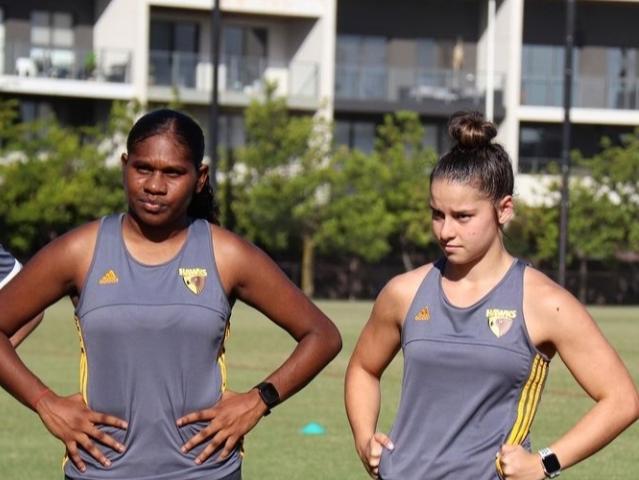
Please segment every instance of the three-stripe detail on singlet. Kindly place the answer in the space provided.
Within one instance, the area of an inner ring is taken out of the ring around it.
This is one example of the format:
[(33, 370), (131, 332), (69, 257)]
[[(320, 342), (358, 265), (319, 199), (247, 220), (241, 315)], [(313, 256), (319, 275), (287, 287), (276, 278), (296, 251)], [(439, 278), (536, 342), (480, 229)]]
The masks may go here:
[[(505, 443), (509, 445), (520, 445), (524, 440), (528, 434), (536, 413), (543, 388), (547, 377), (549, 362), (538, 353), (534, 358), (531, 370), (527, 381), (522, 389), (517, 407), (517, 417)], [(497, 458), (495, 463), (500, 478), (504, 478), (499, 458)]]
[(507, 444), (518, 445), (522, 443), (528, 434), (535, 415), (547, 375), (549, 362), (538, 353), (534, 359), (530, 374), (528, 379), (522, 390), (517, 408), (517, 417), (515, 422), (506, 441)]

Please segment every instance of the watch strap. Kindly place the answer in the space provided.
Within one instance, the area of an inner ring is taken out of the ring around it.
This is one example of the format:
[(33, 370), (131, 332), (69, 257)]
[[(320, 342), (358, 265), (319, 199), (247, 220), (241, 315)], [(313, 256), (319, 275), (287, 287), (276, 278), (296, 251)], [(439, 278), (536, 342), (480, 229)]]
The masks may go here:
[(269, 382), (262, 382), (257, 385), (253, 388), (256, 388), (262, 400), (267, 408), (266, 412), (264, 413), (264, 417), (270, 414), (272, 408), (273, 408), (280, 403), (280, 399), (279, 394), (277, 390), (273, 384)]

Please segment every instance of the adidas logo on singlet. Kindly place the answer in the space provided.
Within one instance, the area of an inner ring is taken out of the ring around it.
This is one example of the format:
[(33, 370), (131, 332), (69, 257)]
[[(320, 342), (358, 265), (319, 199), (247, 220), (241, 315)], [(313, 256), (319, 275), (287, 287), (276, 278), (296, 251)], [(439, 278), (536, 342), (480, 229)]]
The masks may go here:
[(426, 321), (430, 320), (430, 312), (428, 307), (423, 307), (415, 316), (415, 320), (418, 321)]
[(113, 270), (110, 270), (104, 274), (100, 279), (98, 282), (100, 285), (113, 284), (114, 284), (118, 283), (119, 279), (117, 275)]

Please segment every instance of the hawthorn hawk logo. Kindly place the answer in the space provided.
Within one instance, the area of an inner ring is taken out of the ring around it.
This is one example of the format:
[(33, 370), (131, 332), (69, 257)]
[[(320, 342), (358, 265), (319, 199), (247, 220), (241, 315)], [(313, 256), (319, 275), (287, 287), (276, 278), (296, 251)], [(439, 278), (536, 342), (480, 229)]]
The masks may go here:
[(510, 329), (517, 315), (517, 310), (509, 310), (494, 308), (490, 308), (486, 310), (486, 316), (488, 321), (488, 325), (493, 334), (498, 338), (506, 334)]
[(182, 278), (186, 286), (190, 291), (196, 295), (198, 295), (204, 290), (207, 274), (207, 270), (203, 268), (180, 268), (178, 272)]

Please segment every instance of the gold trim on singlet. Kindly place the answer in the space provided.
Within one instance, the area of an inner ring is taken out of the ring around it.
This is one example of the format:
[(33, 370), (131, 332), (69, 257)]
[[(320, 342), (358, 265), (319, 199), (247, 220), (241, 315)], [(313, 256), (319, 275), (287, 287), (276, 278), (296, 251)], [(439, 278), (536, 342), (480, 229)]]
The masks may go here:
[(230, 321), (227, 321), (225, 329), (224, 336), (217, 360), (220, 369), (221, 381), (221, 392), (223, 393), (227, 388), (227, 377), (228, 379), (226, 360), (225, 350), (225, 346), (226, 342), (230, 335)]
[[(230, 336), (230, 320), (228, 320), (225, 329), (224, 336), (218, 357), (217, 361), (220, 369), (221, 381), (221, 392), (224, 393), (227, 389), (227, 380), (228, 378), (226, 361), (225, 346), (227, 340)], [(243, 438), (240, 442), (240, 456), (243, 458), (245, 454), (244, 443), (243, 445)]]
[(85, 345), (80, 324), (80, 321), (76, 314), (74, 317), (80, 343), (80, 390), (83, 398), (86, 404), (88, 404), (87, 390), (88, 376), (88, 364)]
[[(80, 324), (80, 321), (77, 315), (74, 315), (74, 321), (78, 334), (80, 345), (80, 368), (79, 373), (80, 391), (85, 403), (88, 404), (87, 392), (88, 372), (88, 365), (85, 345)], [(62, 460), (62, 470), (64, 471), (65, 466), (69, 459), (66, 451)]]
[[(521, 392), (517, 407), (517, 418), (509, 434), (505, 443), (511, 445), (520, 445), (524, 440), (528, 434), (535, 416), (548, 371), (549, 362), (543, 358), (539, 353), (534, 358), (532, 367), (528, 379)], [(496, 460), (496, 467), (499, 474), (503, 479), (499, 457)]]

